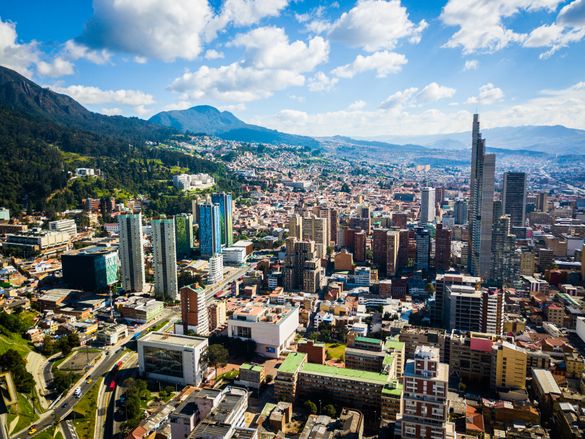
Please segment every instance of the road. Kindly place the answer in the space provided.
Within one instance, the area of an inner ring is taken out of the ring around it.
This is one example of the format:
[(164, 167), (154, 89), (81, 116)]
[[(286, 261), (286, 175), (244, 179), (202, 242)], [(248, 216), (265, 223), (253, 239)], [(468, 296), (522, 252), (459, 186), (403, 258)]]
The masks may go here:
[[(41, 415), (40, 419), (36, 421), (37, 431), (39, 433), (51, 427), (55, 421), (64, 419), (71, 413), (74, 406), (79, 400), (74, 396), (74, 392), (77, 387), (81, 387), (81, 393), (85, 394), (94, 382), (88, 384), (87, 379), (91, 378), (93, 381), (109, 372), (120, 359), (123, 354), (121, 351), (122, 347), (132, 339), (133, 334), (129, 334), (127, 337), (119, 341), (116, 345), (108, 347), (104, 349), (105, 354), (89, 369), (84, 374), (59, 401), (53, 409), (47, 411)], [(141, 332), (162, 321), (168, 319), (174, 315), (173, 311), (169, 309), (162, 313), (159, 318), (138, 327), (135, 332)], [(14, 439), (23, 439), (29, 437), (28, 432), (29, 425), (26, 428), (11, 436)]]
[(26, 364), (27, 371), (31, 373), (34, 378), (40, 405), (45, 410), (49, 407), (49, 403), (46, 398), (48, 386), (45, 379), (47, 367), (51, 365), (47, 358), (36, 352), (32, 351), (27, 355)]
[(223, 279), (222, 281), (216, 284), (206, 287), (206, 297), (207, 301), (212, 300), (216, 293), (224, 289), (228, 285), (232, 282), (236, 280), (250, 270), (251, 266), (249, 264), (245, 264), (245, 265), (239, 268), (231, 274)]

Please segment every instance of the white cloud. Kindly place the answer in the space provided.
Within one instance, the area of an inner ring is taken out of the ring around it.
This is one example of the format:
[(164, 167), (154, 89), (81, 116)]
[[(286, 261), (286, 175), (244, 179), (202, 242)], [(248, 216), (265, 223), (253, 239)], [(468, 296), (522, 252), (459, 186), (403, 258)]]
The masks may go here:
[(37, 70), (39, 74), (43, 76), (56, 77), (74, 74), (74, 66), (71, 62), (67, 60), (62, 57), (58, 56), (51, 62), (39, 61), (37, 64)]
[(350, 111), (356, 111), (363, 110), (367, 105), (367, 103), (363, 100), (356, 100), (347, 107), (347, 110)]
[(532, 12), (543, 10), (551, 12), (565, 0), (449, 0), (442, 12), (440, 18), (445, 25), (459, 27), (458, 31), (453, 35), (444, 46), (450, 48), (462, 47), (464, 53), (472, 53), (479, 50), (492, 51), (500, 50), (512, 43), (521, 43), (526, 40), (527, 35), (523, 33), (518, 33), (506, 27), (502, 19), (507, 19), (523, 11)]
[(207, 0), (175, 0), (171, 2), (163, 0), (136, 1), (132, 0), (93, 0), (94, 15), (87, 24), (84, 32), (80, 38), (80, 42), (93, 48), (103, 48), (131, 53), (140, 56), (157, 58), (166, 61), (173, 61), (178, 58), (191, 60), (200, 54), (202, 43), (201, 36), (212, 17), (212, 12)]
[(327, 61), (329, 52), (329, 45), (322, 37), (318, 36), (311, 39), (306, 43), (299, 40), (290, 43), (284, 29), (276, 27), (259, 27), (247, 33), (237, 35), (229, 46), (244, 47), (246, 51), (246, 62), (260, 69), (286, 69), (298, 72), (312, 71), (316, 66)]
[(315, 73), (313, 77), (309, 79), (308, 84), (308, 89), (313, 92), (317, 92), (328, 91), (332, 89), (338, 82), (338, 78), (333, 78), (328, 76), (324, 73), (319, 71)]
[(100, 113), (101, 113), (108, 116), (121, 115), (124, 113), (123, 110), (117, 107), (105, 107), (107, 108), (102, 108), (100, 109)]
[(452, 97), (457, 91), (453, 88), (442, 86), (435, 82), (433, 82), (428, 84), (420, 90), (416, 87), (412, 87), (401, 91), (396, 92), (388, 97), (380, 104), (380, 108), (411, 107), (421, 106), (425, 104)]
[(466, 103), (471, 104), (478, 104), (489, 105), (497, 102), (502, 100), (504, 96), (503, 90), (495, 86), (491, 83), (486, 83), (479, 88), (479, 95), (471, 97), (467, 99)]
[(210, 49), (205, 52), (205, 59), (211, 60), (220, 59), (224, 58), (224, 54), (223, 52), (212, 49)]
[(423, 20), (416, 24), (409, 20), (407, 9), (401, 5), (400, 0), (360, 0), (350, 11), (343, 13), (330, 29), (329, 35), (332, 39), (343, 42), (349, 46), (362, 48), (372, 53), (381, 49), (394, 49), (400, 39), (407, 39), (411, 42), (419, 43), (422, 31), (427, 27), (427, 23)]
[(248, 26), (257, 23), (262, 19), (266, 17), (277, 17), (288, 4), (288, 0), (226, 0), (219, 15), (213, 18), (210, 22), (206, 30), (206, 36), (208, 41), (212, 40), (216, 36), (217, 32), (222, 30), (231, 23), (236, 26)]
[(396, 73), (401, 70), (403, 65), (407, 63), (406, 57), (402, 54), (386, 51), (381, 51), (366, 56), (362, 55), (358, 55), (352, 63), (335, 68), (332, 72), (335, 75), (342, 78), (351, 78), (357, 74), (362, 73), (366, 71), (375, 70), (378, 77), (384, 77), (390, 74)]
[(198, 70), (185, 72), (182, 76), (174, 80), (169, 89), (181, 93), (183, 99), (216, 99), (224, 101), (247, 102), (271, 96), (274, 92), (292, 86), (302, 86), (305, 82), (304, 76), (291, 70), (273, 69), (261, 69), (243, 66), (238, 62), (215, 68), (207, 66), (201, 66)]
[(97, 87), (78, 85), (73, 85), (65, 87), (57, 86), (53, 85), (48, 87), (53, 91), (67, 95), (85, 105), (121, 104), (131, 106), (137, 109), (143, 106), (153, 104), (155, 101), (153, 96), (142, 91), (121, 89), (117, 90), (104, 90)]
[(290, 123), (299, 124), (305, 123), (309, 120), (309, 116), (306, 112), (290, 109), (283, 109), (276, 114), (276, 118)]
[(62, 52), (63, 52), (66, 57), (72, 60), (84, 59), (96, 64), (104, 64), (110, 61), (111, 55), (112, 54), (105, 49), (97, 50), (93, 50), (84, 45), (74, 41), (75, 40), (68, 40), (65, 44)]
[(16, 25), (11, 22), (5, 22), (0, 20), (0, 65), (10, 68), (25, 76), (30, 78), (32, 75), (31, 66), (39, 60), (39, 54), (36, 42), (19, 44), (16, 29)]
[(466, 60), (464, 66), (464, 71), (476, 70), (479, 66), (479, 61), (475, 60)]

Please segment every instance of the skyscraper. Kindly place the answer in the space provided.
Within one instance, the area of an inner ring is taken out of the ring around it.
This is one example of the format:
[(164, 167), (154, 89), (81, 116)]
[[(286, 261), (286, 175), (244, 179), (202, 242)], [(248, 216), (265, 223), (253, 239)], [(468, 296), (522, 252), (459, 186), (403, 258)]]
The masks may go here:
[(154, 290), (156, 296), (165, 299), (176, 300), (178, 292), (175, 234), (175, 223), (173, 219), (156, 219), (151, 222), (152, 228), (152, 233), (154, 276), (155, 283)]
[(456, 199), (454, 205), (454, 221), (456, 225), (462, 225), (467, 223), (468, 219), (468, 204), (467, 200), (461, 199)]
[(186, 334), (188, 330), (193, 330), (199, 335), (205, 336), (209, 334), (209, 325), (208, 312), (206, 302), (206, 297), (205, 290), (201, 288), (196, 289), (191, 286), (187, 286), (182, 288), (180, 292), (181, 310), (183, 329), (183, 333)]
[(209, 284), (213, 284), (223, 281), (223, 254), (214, 254), (209, 260), (208, 272), (208, 276), (207, 283)]
[(434, 222), (436, 217), (435, 200), (435, 189), (431, 187), (426, 187), (421, 189), (421, 201), (420, 216), (419, 221), (422, 225)]
[(381, 275), (389, 277), (396, 275), (398, 250), (399, 244), (399, 232), (395, 231), (390, 231), (386, 229), (374, 229), (373, 236), (373, 259), (378, 268)]
[(451, 231), (447, 229), (443, 228), (443, 224), (437, 224), (436, 232), (435, 237), (435, 269), (439, 271), (445, 271), (449, 270), (450, 265), (451, 251)]
[(315, 292), (320, 288), (321, 278), (321, 260), (317, 256), (314, 241), (301, 241), (294, 237), (287, 239), (286, 246), (286, 254), (283, 267), (284, 285), (285, 290), (289, 291), (300, 290), (311, 293)]
[(312, 215), (303, 218), (302, 225), (302, 239), (306, 241), (315, 241), (315, 249), (319, 258), (324, 259), (327, 254), (327, 249), (330, 243), (329, 234), (330, 232), (328, 218), (321, 218), (314, 215)]
[(523, 172), (504, 172), (503, 195), (503, 208), (504, 214), (510, 215), (511, 221), (511, 226), (524, 226), (525, 224), (526, 203), (527, 193), (527, 174)]
[(302, 239), (302, 219), (301, 215), (295, 213), (290, 217), (289, 222), (289, 231), (288, 235), (289, 237), (293, 237), (298, 239)]
[(221, 252), (221, 239), (220, 216), (219, 204), (205, 203), (202, 204), (198, 204), (199, 228), (199, 238), (201, 255), (203, 256), (210, 257)]
[(520, 271), (520, 255), (516, 253), (516, 236), (511, 233), (511, 222), (510, 215), (503, 215), (495, 220), (493, 227), (492, 250), (492, 260), (490, 278), (491, 281), (498, 286), (509, 284), (515, 280)]
[(232, 195), (224, 193), (214, 193), (212, 196), (212, 203), (219, 205), (220, 220), (221, 245), (228, 247), (233, 244), (233, 229), (232, 206)]
[(430, 264), (431, 242), (430, 233), (428, 229), (422, 227), (416, 228), (416, 268), (420, 270), (426, 271), (430, 268)]
[(138, 214), (130, 214), (118, 216), (119, 229), (120, 233), (120, 244), (119, 248), (122, 276), (122, 283), (124, 290), (129, 291), (143, 292), (145, 280), (144, 261), (144, 254), (142, 236), (142, 217), (140, 213)]
[(472, 148), (470, 190), (470, 201), (468, 209), (469, 221), (469, 260), (468, 267), (471, 274), (486, 278), (490, 275), (491, 257), (491, 248), (493, 213), (494, 180), (495, 170), (495, 154), (485, 154), (485, 141), (480, 134), (479, 114), (474, 114), (472, 132)]
[(180, 214), (175, 217), (175, 226), (176, 248), (177, 258), (182, 259), (190, 257), (192, 252), (193, 242), (193, 216), (190, 214)]

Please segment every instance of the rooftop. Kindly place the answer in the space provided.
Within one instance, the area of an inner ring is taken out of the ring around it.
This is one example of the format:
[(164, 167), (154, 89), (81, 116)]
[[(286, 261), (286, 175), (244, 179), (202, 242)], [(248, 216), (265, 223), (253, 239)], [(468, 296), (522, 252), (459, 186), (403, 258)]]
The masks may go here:
[(207, 342), (207, 338), (203, 337), (197, 337), (159, 332), (150, 332), (138, 340), (142, 343), (146, 342), (155, 343), (162, 343), (171, 345), (176, 346), (181, 346), (190, 348), (195, 347)]
[(384, 385), (388, 380), (389, 376), (384, 374), (373, 372), (352, 369), (309, 363), (305, 363), (302, 368), (302, 372), (315, 375), (322, 375), (342, 379), (352, 380), (366, 382), (374, 384)]
[(278, 372), (288, 373), (291, 374), (295, 373), (306, 359), (307, 354), (301, 353), (297, 353), (293, 352), (289, 353), (283, 362), (278, 368)]

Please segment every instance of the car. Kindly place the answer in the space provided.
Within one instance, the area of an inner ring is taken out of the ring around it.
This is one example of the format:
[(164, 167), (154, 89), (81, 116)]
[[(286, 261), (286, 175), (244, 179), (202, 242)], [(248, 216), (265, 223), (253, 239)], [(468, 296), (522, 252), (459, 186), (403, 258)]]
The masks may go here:
[(88, 384), (92, 382), (92, 378), (90, 377), (88, 377), (86, 381)]
[(61, 408), (63, 409), (67, 408), (68, 404), (66, 401), (64, 404), (62, 404)]
[(33, 434), (37, 432), (37, 426), (35, 425), (33, 425), (29, 428), (28, 433), (29, 434)]

